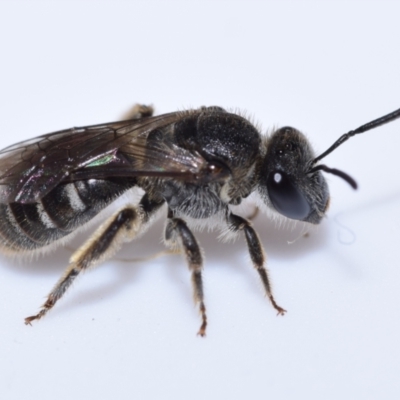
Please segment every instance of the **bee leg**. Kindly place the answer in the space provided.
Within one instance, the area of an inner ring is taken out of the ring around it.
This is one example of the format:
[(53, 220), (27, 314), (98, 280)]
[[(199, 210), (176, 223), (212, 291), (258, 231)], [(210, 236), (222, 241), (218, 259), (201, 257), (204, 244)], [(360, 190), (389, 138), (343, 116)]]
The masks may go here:
[(193, 234), (186, 224), (182, 219), (169, 217), (165, 231), (165, 242), (170, 247), (174, 247), (178, 245), (182, 248), (192, 275), (191, 279), (193, 287), (195, 304), (198, 304), (200, 313), (202, 319), (202, 323), (198, 332), (198, 335), (204, 337), (206, 333), (207, 321), (206, 310), (204, 302), (204, 297), (202, 277), (201, 273), (203, 264), (201, 250)]
[(142, 104), (135, 104), (135, 105), (122, 115), (121, 120), (140, 119), (146, 117), (150, 117), (154, 114), (154, 110), (153, 106), (149, 106)]
[(137, 208), (133, 206), (129, 206), (117, 212), (101, 225), (89, 239), (71, 256), (70, 263), (61, 279), (58, 282), (50, 293), (38, 314), (25, 318), (25, 324), (31, 324), (32, 321), (42, 318), (56, 303), (64, 294), (74, 281), (79, 274), (92, 267), (109, 258), (121, 247), (123, 243), (133, 240), (139, 233), (143, 233), (144, 229), (150, 220), (152, 215), (158, 210), (163, 203), (156, 203), (148, 201), (146, 194), (141, 201), (141, 207)]
[(258, 236), (254, 229), (252, 227), (249, 221), (243, 218), (233, 214), (228, 214), (228, 223), (232, 231), (243, 231), (245, 236), (251, 259), (255, 268), (259, 274), (267, 296), (275, 309), (278, 311), (278, 315), (283, 315), (287, 311), (279, 306), (276, 302), (273, 295), (270, 280), (268, 275), (268, 271), (265, 267), (265, 254)]

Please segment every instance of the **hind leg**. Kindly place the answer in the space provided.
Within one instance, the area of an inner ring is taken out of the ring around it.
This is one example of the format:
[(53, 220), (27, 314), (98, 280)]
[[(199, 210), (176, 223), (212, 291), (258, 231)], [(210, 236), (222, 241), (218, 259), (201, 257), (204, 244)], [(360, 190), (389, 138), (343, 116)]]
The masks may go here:
[(121, 120), (139, 119), (152, 116), (154, 112), (154, 108), (153, 106), (149, 106), (142, 104), (137, 103), (126, 112), (122, 115)]
[(74, 281), (78, 275), (90, 268), (96, 266), (101, 262), (112, 257), (124, 242), (132, 241), (137, 235), (143, 233), (153, 219), (151, 218), (163, 203), (153, 203), (148, 200), (146, 194), (142, 199), (139, 207), (128, 206), (119, 211), (102, 224), (88, 240), (72, 255), (69, 265), (61, 278), (50, 293), (38, 314), (25, 318), (25, 324), (31, 324), (32, 321), (39, 319), (46, 315), (47, 313), (65, 293)]

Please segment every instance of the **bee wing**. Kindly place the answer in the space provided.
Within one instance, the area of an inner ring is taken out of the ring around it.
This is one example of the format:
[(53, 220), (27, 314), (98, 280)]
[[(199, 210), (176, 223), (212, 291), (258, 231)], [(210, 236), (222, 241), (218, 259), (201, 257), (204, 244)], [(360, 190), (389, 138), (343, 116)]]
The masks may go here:
[(167, 126), (181, 119), (183, 114), (178, 112), (137, 120), (123, 121), (59, 131), (21, 142), (6, 148), (0, 152), (0, 202), (14, 202), (27, 203), (36, 202), (62, 182), (93, 178), (149, 176), (170, 177), (186, 180), (194, 179), (208, 169), (208, 162), (198, 154), (169, 143), (167, 138), (148, 144), (147, 137), (151, 131)]

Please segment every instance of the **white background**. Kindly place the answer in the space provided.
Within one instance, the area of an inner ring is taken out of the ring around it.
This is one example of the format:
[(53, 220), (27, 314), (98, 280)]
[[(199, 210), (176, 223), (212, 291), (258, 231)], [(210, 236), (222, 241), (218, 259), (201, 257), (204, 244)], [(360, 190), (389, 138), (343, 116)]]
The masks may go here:
[[(279, 319), (263, 294), (257, 275), (252, 269), (243, 239), (233, 244), (218, 243), (215, 234), (198, 234), (206, 255), (204, 278), (209, 327), (206, 339), (195, 337), (200, 322), (192, 301), (190, 277), (183, 260), (176, 255), (129, 264), (113, 259), (84, 275), (45, 319), (26, 328), (22, 319), (35, 312), (68, 263), (69, 250), (63, 249), (29, 264), (0, 257), (0, 398), (5, 399), (224, 399), (355, 399), (394, 399), (400, 397), (400, 180), (399, 176), (400, 120), (347, 142), (324, 162), (349, 173), (360, 183), (356, 193), (342, 180), (328, 175), (333, 202), (326, 219), (308, 238), (299, 237), (299, 230), (279, 229), (263, 215), (254, 222), (266, 249), (277, 300), (289, 313)], [(76, 2), (2, 1), (0, 7), (0, 147), (47, 132), (116, 119), (135, 102), (153, 103), (159, 113), (209, 104), (246, 110), (264, 127), (292, 125), (306, 132), (318, 152), (325, 150), (342, 133), (400, 107), (400, 2), (294, 2), (218, 1)], [(123, 256), (149, 255), (161, 248), (162, 221), (139, 242), (124, 247)], [(79, 245), (85, 236), (72, 244)]]

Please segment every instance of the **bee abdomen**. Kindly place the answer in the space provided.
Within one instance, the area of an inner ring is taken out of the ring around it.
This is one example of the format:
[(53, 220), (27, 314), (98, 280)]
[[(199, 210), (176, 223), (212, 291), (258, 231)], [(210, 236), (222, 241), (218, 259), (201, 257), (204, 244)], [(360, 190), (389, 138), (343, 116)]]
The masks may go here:
[(38, 202), (25, 204), (19, 203), (0, 204), (0, 245), (12, 252), (22, 250), (26, 251), (33, 250), (46, 246), (64, 237), (83, 225), (90, 220), (119, 195), (134, 185), (133, 181), (113, 179), (111, 180), (100, 180), (80, 181), (64, 184), (58, 186)]

